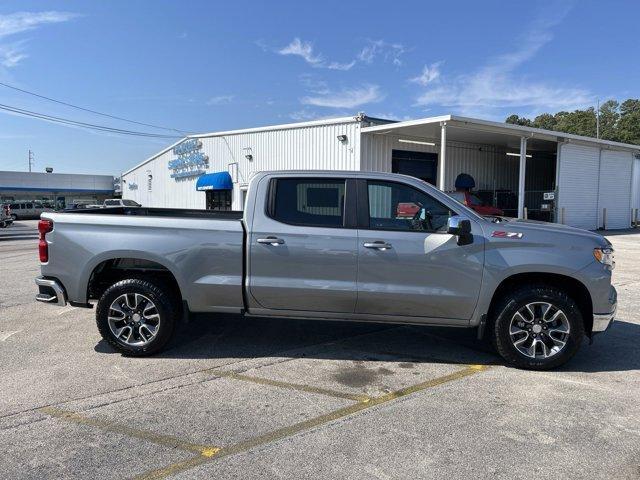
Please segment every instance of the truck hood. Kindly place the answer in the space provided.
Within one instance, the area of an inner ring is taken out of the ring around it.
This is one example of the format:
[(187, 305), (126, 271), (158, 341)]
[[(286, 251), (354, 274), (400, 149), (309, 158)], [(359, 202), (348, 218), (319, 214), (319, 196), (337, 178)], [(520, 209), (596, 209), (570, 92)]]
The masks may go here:
[(490, 223), (489, 231), (501, 230), (522, 232), (524, 234), (529, 231), (534, 232), (547, 232), (553, 234), (562, 234), (580, 237), (593, 240), (598, 246), (610, 246), (611, 244), (606, 238), (599, 234), (594, 232), (565, 225), (540, 221), (500, 217), (501, 221), (496, 223)]

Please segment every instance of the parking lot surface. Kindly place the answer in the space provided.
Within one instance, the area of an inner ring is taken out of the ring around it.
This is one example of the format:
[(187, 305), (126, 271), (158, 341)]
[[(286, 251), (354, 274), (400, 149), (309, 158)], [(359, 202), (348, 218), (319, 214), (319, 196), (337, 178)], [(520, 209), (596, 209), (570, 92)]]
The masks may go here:
[(96, 331), (93, 310), (48, 306), (34, 302), (34, 278), (39, 273), (35, 221), (21, 221), (0, 233), (0, 478), (241, 478), (350, 479), (461, 478), (640, 478), (640, 233), (626, 232), (608, 236), (617, 250), (614, 282), (620, 295), (617, 321), (590, 346), (586, 341), (577, 355), (567, 366), (552, 372), (529, 372), (506, 367), (488, 347), (475, 339), (475, 331), (355, 323), (254, 319), (225, 316), (199, 316), (181, 327), (167, 352), (151, 358), (127, 358), (113, 352)]

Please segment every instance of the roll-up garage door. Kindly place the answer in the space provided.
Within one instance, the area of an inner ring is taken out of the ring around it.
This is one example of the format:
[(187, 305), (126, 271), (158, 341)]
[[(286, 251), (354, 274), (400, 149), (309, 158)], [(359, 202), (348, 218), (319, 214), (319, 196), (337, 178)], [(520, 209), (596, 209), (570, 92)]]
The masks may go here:
[(603, 150), (601, 155), (598, 215), (598, 226), (603, 227), (603, 209), (606, 208), (606, 229), (621, 229), (630, 227), (631, 215), (632, 154), (628, 152)]
[(560, 153), (558, 187), (559, 196), (558, 201), (558, 218), (562, 220), (562, 208), (564, 208), (564, 223), (571, 226), (592, 230), (597, 228), (598, 216), (597, 212), (598, 208), (599, 148), (576, 145), (562, 145)]

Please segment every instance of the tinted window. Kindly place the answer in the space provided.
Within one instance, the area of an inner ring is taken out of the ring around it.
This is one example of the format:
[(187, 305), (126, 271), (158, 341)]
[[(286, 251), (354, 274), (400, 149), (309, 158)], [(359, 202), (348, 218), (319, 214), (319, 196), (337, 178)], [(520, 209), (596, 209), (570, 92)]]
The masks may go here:
[(448, 218), (455, 213), (450, 209), (425, 193), (406, 185), (390, 182), (368, 181), (369, 210), (369, 228), (386, 230), (421, 231), (433, 232), (446, 230)]
[(105, 205), (111, 206), (115, 206), (119, 205), (119, 202), (116, 200), (105, 200)]
[(270, 213), (273, 218), (279, 221), (290, 224), (325, 227), (343, 227), (344, 223), (345, 180), (341, 179), (324, 180), (320, 179), (276, 179), (272, 185), (273, 189), (275, 185), (275, 199)]
[(465, 197), (465, 193), (463, 192), (453, 192), (447, 194), (457, 201), (463, 204), (464, 204), (466, 199)]
[(31, 203), (27, 203), (26, 206), (27, 209), (31, 209), (33, 208), (33, 204)]
[[(138, 203), (132, 200), (122, 200), (122, 204), (125, 206), (140, 206)], [(116, 201), (116, 202), (112, 204), (116, 205), (120, 204)]]
[(36, 209), (42, 209), (44, 208), (42, 204), (38, 203), (35, 203), (34, 205)]
[(10, 208), (13, 210), (16, 209), (20, 209), (19, 204), (17, 204), (13, 203), (15, 204), (10, 204)]

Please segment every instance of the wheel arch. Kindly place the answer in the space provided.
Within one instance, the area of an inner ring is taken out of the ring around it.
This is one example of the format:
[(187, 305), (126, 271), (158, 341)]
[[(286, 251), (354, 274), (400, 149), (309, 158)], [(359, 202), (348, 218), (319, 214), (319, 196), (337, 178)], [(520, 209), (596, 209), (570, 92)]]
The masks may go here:
[(489, 320), (495, 318), (496, 312), (494, 311), (502, 296), (516, 288), (529, 284), (541, 284), (548, 285), (566, 292), (576, 303), (582, 315), (586, 334), (590, 336), (592, 332), (593, 322), (593, 304), (591, 295), (587, 287), (579, 280), (573, 277), (557, 273), (541, 272), (528, 272), (524, 273), (516, 273), (502, 280), (493, 293), (487, 314)]
[(175, 295), (178, 305), (182, 304), (183, 300), (181, 283), (175, 270), (159, 259), (151, 258), (147, 255), (139, 255), (126, 254), (122, 255), (112, 255), (94, 262), (92, 267), (87, 268), (86, 281), (86, 299), (99, 299), (106, 289), (118, 281), (128, 278), (148, 278), (152, 276), (168, 286)]

